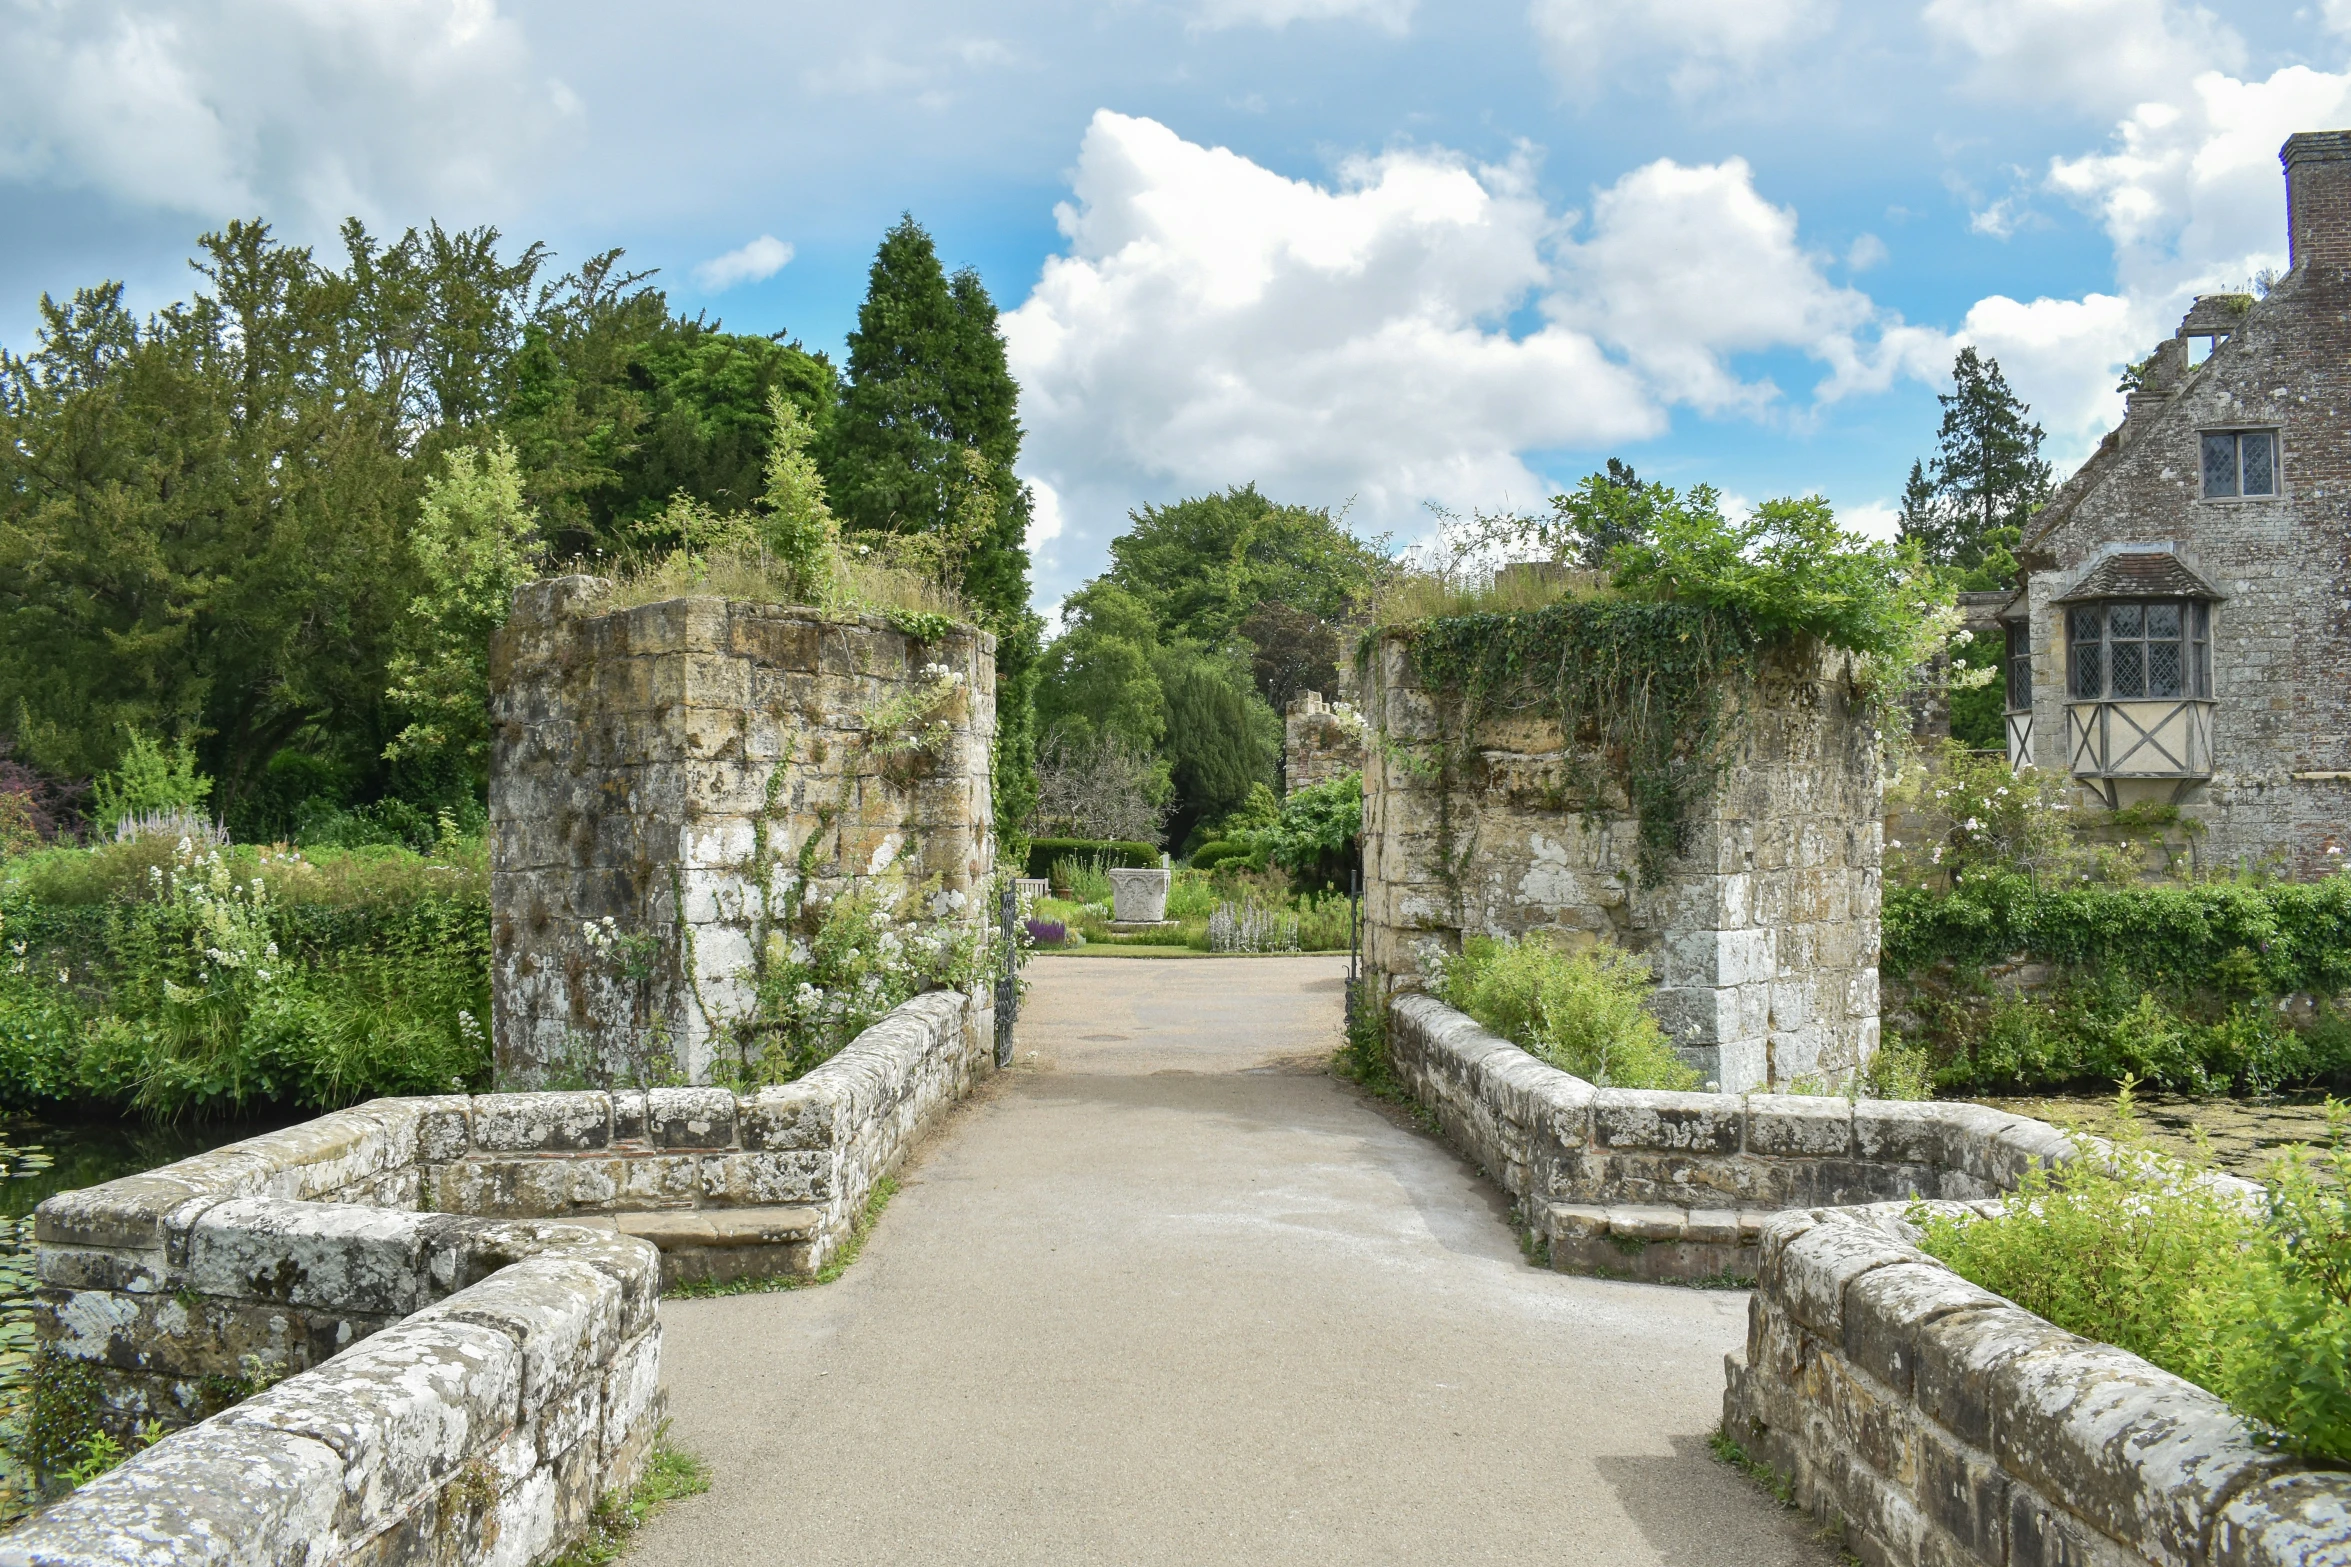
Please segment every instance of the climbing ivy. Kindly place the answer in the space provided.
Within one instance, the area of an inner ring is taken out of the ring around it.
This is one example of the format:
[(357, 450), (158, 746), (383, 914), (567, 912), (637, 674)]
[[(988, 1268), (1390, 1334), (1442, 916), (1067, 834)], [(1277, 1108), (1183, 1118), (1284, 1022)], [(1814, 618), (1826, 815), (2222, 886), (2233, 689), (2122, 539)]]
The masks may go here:
[(1450, 615), (1407, 628), (1415, 674), (1426, 686), (1457, 699), (1438, 703), (1443, 729), (1441, 810), (1448, 810), (1458, 772), (1468, 763), (1481, 722), (1498, 713), (1534, 711), (1558, 724), (1564, 739), (1568, 789), (1597, 808), (1612, 782), (1624, 793), (1638, 824), (1637, 874), (1645, 886), (1659, 881), (1683, 842), (1689, 810), (1710, 791), (1723, 763), (1726, 705), (1737, 683), (1755, 676), (1763, 647), (1749, 617), (1739, 609), (1686, 603), (1592, 599), (1563, 601), (1531, 612)]

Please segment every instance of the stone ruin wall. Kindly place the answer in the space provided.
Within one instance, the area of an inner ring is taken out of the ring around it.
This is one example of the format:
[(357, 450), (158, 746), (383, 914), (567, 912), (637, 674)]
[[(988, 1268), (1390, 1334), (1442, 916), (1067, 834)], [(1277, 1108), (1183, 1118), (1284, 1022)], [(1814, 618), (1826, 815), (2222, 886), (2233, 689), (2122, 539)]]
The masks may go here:
[(1465, 934), (1513, 937), (1541, 930), (1572, 942), (1608, 941), (1650, 957), (1659, 984), (1652, 1005), (1685, 1059), (1726, 1092), (1848, 1078), (1877, 1048), (1881, 808), (1878, 732), (1854, 696), (1849, 660), (1826, 652), (1782, 655), (1769, 662), (1757, 686), (1735, 698), (1729, 757), (1710, 797), (1692, 808), (1685, 851), (1659, 886), (1635, 885), (1636, 822), (1615, 785), (1594, 812), (1567, 798), (1564, 740), (1553, 722), (1525, 713), (1484, 718), (1447, 798), (1438, 695), (1418, 683), (1405, 637), (1389, 634), (1376, 645), (1368, 672), (1364, 834), (1366, 961), (1391, 991), (1418, 987), (1417, 947), (1432, 941), (1453, 950)]
[(1364, 764), (1364, 722), (1354, 707), (1345, 701), (1325, 702), (1321, 692), (1307, 691), (1292, 700), (1286, 712), (1283, 769), (1285, 791), (1296, 791), (1360, 770)]
[(574, 575), (524, 587), (492, 650), (493, 1035), (500, 1084), (706, 1082), (727, 1025), (752, 1011), (755, 947), (809, 868), (807, 895), (824, 900), (887, 875), (961, 896), (952, 918), (978, 922), (995, 859), (990, 773), (995, 727), (993, 637), (961, 625), (926, 640), (879, 619), (697, 597), (601, 611), (602, 581)]

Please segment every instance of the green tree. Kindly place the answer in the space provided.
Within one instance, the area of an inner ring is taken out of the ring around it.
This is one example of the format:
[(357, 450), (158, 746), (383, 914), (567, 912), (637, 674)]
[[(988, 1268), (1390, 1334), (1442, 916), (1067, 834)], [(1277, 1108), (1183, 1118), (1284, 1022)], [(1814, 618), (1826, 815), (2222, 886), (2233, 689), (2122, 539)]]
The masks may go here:
[(1998, 588), (2015, 573), (2013, 552), (2028, 517), (2049, 498), (2052, 466), (2039, 456), (2044, 430), (2027, 419), (2030, 409), (2011, 391), (1997, 362), (1970, 345), (1961, 349), (1953, 366), (1953, 391), (1938, 396), (1942, 411), (1937, 450), (1930, 464), (1915, 463), (1903, 496), (1900, 531), (1930, 563), (1959, 571), (1967, 587)]
[(1026, 536), (1033, 498), (1015, 475), (1022, 434), (1017, 415), (1018, 388), (1009, 371), (995, 306), (975, 271), (944, 272), (930, 236), (908, 214), (884, 236), (870, 271), (868, 292), (848, 341), (848, 383), (822, 451), (831, 503), (849, 532), (957, 537), (970, 513), (969, 487), (977, 478), (989, 491), (988, 524), (962, 554), (961, 593), (997, 640), (997, 746), (993, 783), (998, 835), (1005, 853), (1016, 854), (1036, 797), (1033, 707), (1041, 625), (1030, 609)]
[(536, 517), (526, 505), (513, 447), (501, 437), (485, 452), (468, 445), (447, 453), (444, 474), (427, 478), (418, 521), (408, 541), (422, 587), (409, 603), (405, 645), (390, 659), (389, 698), (408, 721), (385, 749), (389, 757), (432, 758), (476, 783), (486, 783), (488, 756), (488, 646), (492, 633), (507, 620), (515, 590), (537, 574), (541, 550)]
[(1378, 543), (1357, 539), (1323, 508), (1276, 504), (1250, 484), (1130, 513), (1130, 529), (1111, 543), (1111, 578), (1148, 606), (1164, 636), (1218, 649), (1227, 645), (1254, 609), (1276, 601), (1333, 623), (1347, 620), (1368, 595), (1386, 562)]
[(814, 437), (830, 422), (837, 397), (837, 377), (828, 359), (786, 339), (727, 333), (715, 322), (674, 317), (647, 273), (624, 271), (618, 250), (597, 255), (548, 289), (521, 334), (500, 422), (517, 449), (527, 499), (538, 512), (557, 556), (631, 549), (638, 526), (655, 518), (680, 495), (714, 511), (742, 511), (761, 495), (773, 425), (772, 399), (780, 393), (791, 401)]
[(1247, 802), (1253, 785), (1273, 783), (1280, 738), (1280, 722), (1253, 689), (1246, 668), (1186, 644), (1163, 650), (1156, 661), (1166, 712), (1167, 751), (1176, 800), (1169, 824), (1169, 841), (1189, 851), (1195, 828), (1224, 818)]
[(1604, 471), (1587, 476), (1576, 488), (1551, 497), (1560, 558), (1586, 568), (1602, 567), (1617, 547), (1647, 540), (1651, 515), (1657, 503), (1657, 488), (1643, 485), (1633, 467), (1612, 456)]
[(1139, 599), (1108, 579), (1095, 579), (1066, 600), (1063, 632), (1044, 652), (1037, 701), (1039, 730), (1083, 748), (1109, 738), (1141, 753), (1162, 758), (1159, 769), (1165, 777), (1166, 701), (1157, 670), (1159, 647), (1157, 627)]
[[(443, 439), (442, 408), (473, 413), (457, 347), (434, 347), (432, 292), (463, 293), (459, 277), (383, 290), (359, 269), (336, 274), (256, 223), (236, 223), (201, 240), (199, 293), (140, 322), (123, 307), (119, 284), (81, 290), (68, 305), (42, 299), (39, 341), (30, 356), (0, 355), (0, 703), (26, 757), (51, 772), (83, 776), (113, 765), (127, 728), (191, 736), (232, 823), (243, 795), (278, 749), (298, 740), (371, 759), (384, 743), (384, 661), (411, 582), (403, 536), (417, 499), (416, 464)], [(478, 266), (491, 241), (450, 248), (449, 267)], [(345, 240), (362, 251), (373, 245), (354, 225)], [(413, 233), (396, 250), (430, 254)], [(511, 270), (477, 284), (505, 288)]]

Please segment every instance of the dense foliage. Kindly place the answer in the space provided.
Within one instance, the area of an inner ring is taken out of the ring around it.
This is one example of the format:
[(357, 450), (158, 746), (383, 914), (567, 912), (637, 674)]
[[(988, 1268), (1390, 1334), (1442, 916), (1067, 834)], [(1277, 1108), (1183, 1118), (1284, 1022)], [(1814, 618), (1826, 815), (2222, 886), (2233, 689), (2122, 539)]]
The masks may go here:
[[(1947, 891), (1890, 885), (1885, 896), (1882, 974), (1934, 1060), (1936, 1083), (1947, 1089), (1993, 1089), (2135, 1078), (2176, 1091), (2258, 1091), (2351, 1080), (2351, 1020), (2332, 1011), (2329, 1000), (2351, 992), (2351, 876), (2299, 884), (2205, 883), (2037, 885), (2022, 874), (1984, 872)], [(1987, 977), (1994, 968), (2025, 963), (2045, 966), (2047, 977), (2029, 991), (2001, 988)]]
[[(189, 771), (214, 781), (205, 805), (243, 841), (370, 835), (428, 844), (437, 811), (479, 816), (485, 643), (515, 584), (552, 563), (714, 558), (729, 520), (756, 516), (764, 559), (788, 558), (792, 521), (818, 524), (826, 485), (853, 528), (896, 542), (891, 561), (937, 578), (1000, 639), (998, 804), (1012, 828), (1027, 816), (1032, 754), (1026, 715), (1037, 628), (1026, 607), (1026, 492), (1012, 476), (1020, 432), (994, 308), (974, 275), (943, 276), (927, 239), (909, 220), (886, 237), (852, 347), (848, 394), (822, 354), (673, 314), (664, 295), (608, 251), (555, 278), (543, 246), (505, 250), (495, 229), (411, 231), (388, 243), (349, 223), (336, 258), (280, 242), (262, 223), (236, 223), (201, 239), (194, 296), (141, 320), (112, 283), (45, 300), (32, 350), (0, 355), (0, 735), (11, 763), (54, 791), (11, 787), (0, 805), (0, 835), (48, 837), (72, 784), (137, 761), (141, 743), (191, 755)], [(674, 590), (705, 580), (671, 570), (653, 577)], [(818, 497), (816, 509), (777, 504), (789, 494)]]
[[(1712, 787), (1724, 756), (1725, 720), (1737, 691), (1758, 674), (1765, 654), (1809, 638), (1858, 655), (1864, 683), (1881, 701), (1897, 693), (1948, 632), (1948, 594), (1905, 552), (1844, 532), (1820, 499), (1770, 501), (1742, 520), (1726, 519), (1708, 487), (1633, 486), (1629, 471), (1621, 479), (1595, 475), (1550, 520), (1480, 517), (1423, 589), (1394, 594), (1386, 618), (1410, 639), (1415, 673), (1444, 696), (1441, 768), (1463, 766), (1480, 723), (1495, 712), (1535, 710), (1558, 724), (1570, 741), (1567, 784), (1572, 809), (1630, 809), (1639, 827), (1638, 873), (1653, 883), (1680, 849), (1688, 812)], [(1544, 549), (1562, 562), (1579, 558), (1602, 536), (1612, 538), (1607, 581), (1538, 603), (1512, 602), (1521, 584), (1497, 577), (1480, 590), (1476, 554)]]
[[(2251, 1209), (2204, 1179), (2208, 1165), (2170, 1160), (2127, 1131), (2112, 1155), (2078, 1159), (2052, 1172), (2033, 1168), (1993, 1218), (1938, 1216), (1927, 1224), (1923, 1245), (1967, 1277), (2076, 1334), (2112, 1343), (2217, 1393), (2281, 1445), (2318, 1461), (2351, 1462), (2351, 1154), (2342, 1107), (2330, 1105), (2331, 1145), (2314, 1161), (2296, 1147), (2269, 1174), (2266, 1210)], [(2130, 1125), (2128, 1088), (2119, 1106)]]
[[(1335, 686), (1340, 623), (1360, 614), (1388, 567), (1380, 542), (1359, 540), (1322, 509), (1279, 504), (1247, 486), (1134, 512), (1127, 532), (1112, 542), (1112, 567), (1065, 601), (1063, 632), (1046, 651), (1038, 696), (1039, 726), (1076, 770), (1103, 777), (1107, 770), (1087, 765), (1087, 748), (1116, 746), (1155, 765), (1132, 779), (1140, 804), (1163, 811), (1170, 847), (1189, 848), (1213, 824), (1243, 806), (1253, 787), (1273, 784), (1282, 741), (1280, 711), (1298, 692)], [(1135, 815), (1124, 802), (1104, 815)]]
[(1553, 1066), (1601, 1087), (1684, 1090), (1699, 1087), (1699, 1073), (1682, 1063), (1647, 1005), (1652, 976), (1646, 960), (1605, 943), (1570, 948), (1536, 934), (1517, 940), (1469, 937), (1458, 954), (1428, 957), (1433, 992), (1446, 1003)]
[(376, 1096), (486, 1087), (489, 933), (486, 868), (480, 841), (447, 837), (428, 855), (397, 848), (309, 852), (206, 847), (184, 838), (144, 837), (95, 849), (51, 848), (18, 858), (0, 870), (0, 1105), (15, 1109), (105, 1106), (165, 1116), (282, 1104), (322, 1109)]

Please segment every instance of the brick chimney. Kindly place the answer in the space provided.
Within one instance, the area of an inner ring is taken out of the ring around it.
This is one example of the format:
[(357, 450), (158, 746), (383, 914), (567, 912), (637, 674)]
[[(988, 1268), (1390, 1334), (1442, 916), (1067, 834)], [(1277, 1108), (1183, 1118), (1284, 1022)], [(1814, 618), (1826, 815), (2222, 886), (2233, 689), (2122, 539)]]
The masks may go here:
[(2287, 185), (2289, 255), (2290, 268), (2312, 261), (2329, 266), (2351, 267), (2351, 131), (2299, 132), (2288, 139), (2281, 150)]

